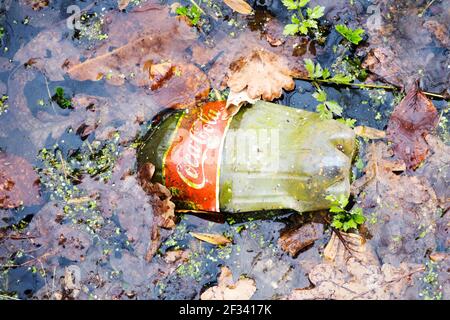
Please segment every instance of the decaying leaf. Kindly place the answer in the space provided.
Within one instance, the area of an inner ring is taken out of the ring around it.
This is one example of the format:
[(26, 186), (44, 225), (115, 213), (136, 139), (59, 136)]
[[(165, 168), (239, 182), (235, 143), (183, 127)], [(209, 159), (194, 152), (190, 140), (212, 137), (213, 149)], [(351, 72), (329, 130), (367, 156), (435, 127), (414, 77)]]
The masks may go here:
[(33, 167), (25, 160), (17, 156), (10, 155), (0, 151), (0, 209), (15, 208), (24, 205), (36, 205), (40, 203), (39, 186), (39, 178), (33, 169)]
[(22, 0), (20, 1), (24, 4), (32, 7), (32, 9), (38, 11), (48, 6), (49, 4), (49, 0)]
[[(13, 59), (25, 65), (31, 63), (32, 67), (41, 70), (50, 81), (63, 81), (66, 73), (66, 66), (71, 65), (77, 62), (79, 54), (78, 49), (74, 47), (72, 41), (66, 39), (65, 35), (61, 31), (60, 29), (50, 29), (40, 33), (24, 46), (17, 51)], [(49, 52), (51, 52), (51, 57), (47, 57)]]
[(155, 171), (155, 166), (150, 163), (146, 163), (139, 168), (138, 177), (143, 188), (147, 193), (155, 196), (155, 202), (153, 202), (155, 209), (154, 213), (157, 220), (157, 225), (161, 227), (169, 229), (175, 227), (175, 215), (174, 211), (175, 205), (170, 201), (172, 196), (169, 190), (164, 186), (159, 183), (152, 183), (151, 180)]
[(224, 0), (224, 3), (232, 9), (237, 12), (246, 15), (251, 14), (253, 11), (252, 7), (244, 0)]
[(450, 146), (447, 145), (438, 138), (432, 135), (427, 135), (425, 138), (428, 145), (430, 146), (431, 154), (427, 159), (423, 166), (422, 166), (416, 170), (416, 174), (426, 177), (435, 191), (439, 204), (445, 213), (450, 207), (450, 190), (449, 186), (450, 176)]
[(437, 237), (436, 233), (437, 225), (440, 221), (436, 214), (439, 210), (436, 194), (427, 178), (415, 172), (415, 175), (404, 173), (395, 172), (404, 162), (393, 158), (393, 153), (385, 143), (378, 142), (369, 145), (366, 156), (367, 162), (364, 176), (354, 182), (352, 186), (352, 193), (356, 195), (356, 201), (363, 210), (368, 221), (365, 225), (372, 237), (371, 242), (384, 262), (394, 263), (413, 262), (417, 260), (410, 260), (415, 256), (426, 256), (428, 249), (436, 247)]
[(267, 42), (272, 46), (275, 47), (281, 46), (286, 40), (286, 36), (283, 34), (284, 26), (279, 20), (275, 19), (268, 19), (267, 23), (266, 21), (265, 27), (263, 33)]
[(433, 33), (436, 38), (444, 47), (448, 47), (450, 43), (450, 37), (449, 33), (448, 26), (435, 20), (429, 20), (425, 22), (423, 26), (431, 32)]
[(281, 246), (282, 250), (288, 253), (292, 256), (296, 256), (301, 250), (311, 245), (322, 236), (323, 232), (323, 224), (317, 223), (309, 223), (298, 228), (282, 233), (277, 243)]
[[(366, 241), (364, 238), (357, 234), (340, 232), (341, 239), (338, 237), (336, 233), (333, 234), (327, 245), (324, 250), (323, 255), (326, 260), (331, 261), (344, 261), (350, 255), (354, 256), (361, 260), (365, 260), (365, 262), (373, 264), (379, 263), (377, 259), (371, 251), (370, 254), (366, 254), (367, 246), (365, 245)], [(344, 245), (343, 241), (345, 241), (345, 245)], [(348, 253), (347, 250), (351, 250)]]
[(370, 50), (367, 56), (362, 65), (362, 67), (366, 68), (372, 72), (373, 74), (389, 83), (395, 84), (402, 83), (400, 73), (401, 75), (401, 67), (396, 59), (396, 55), (392, 52), (390, 48), (385, 48), (381, 47)]
[(129, 4), (131, 0), (118, 0), (118, 6), (119, 10), (124, 10)]
[(218, 234), (198, 233), (191, 232), (190, 234), (194, 237), (202, 241), (208, 242), (208, 243), (216, 245), (225, 245), (231, 243), (232, 241), (226, 237), (222, 235)]
[(430, 259), (434, 262), (439, 262), (444, 261), (444, 260), (449, 258), (450, 256), (450, 254), (443, 252), (434, 252), (430, 254)]
[(432, 131), (438, 123), (439, 119), (439, 114), (431, 101), (421, 92), (416, 88), (412, 88), (398, 106), (394, 110), (389, 121), (387, 131), (387, 137), (393, 144), (393, 149), (396, 156), (405, 161), (408, 168), (416, 168), (427, 156), (429, 152), (429, 147), (424, 137)]
[(326, 260), (312, 269), (309, 274), (309, 278), (314, 287), (294, 290), (288, 298), (296, 300), (315, 299), (330, 299), (343, 300), (366, 299), (399, 299), (411, 283), (413, 275), (425, 269), (422, 265), (402, 263), (398, 268), (386, 263), (381, 265), (372, 247), (359, 236), (341, 233), (347, 243), (345, 247), (334, 232), (325, 252)]
[(383, 139), (386, 137), (386, 133), (384, 131), (365, 126), (358, 126), (354, 128), (355, 134), (361, 137), (371, 139)]
[(221, 273), (219, 277), (217, 286), (212, 287), (208, 289), (201, 295), (200, 300), (248, 300), (252, 297), (256, 290), (256, 284), (254, 280), (247, 278), (240, 278), (237, 282), (233, 282), (233, 278), (231, 270), (225, 266), (221, 268)]
[(166, 252), (166, 254), (164, 256), (164, 260), (167, 264), (171, 264), (180, 263), (188, 261), (190, 251), (188, 250), (183, 250), (179, 249), (177, 250), (173, 250)]
[(255, 50), (247, 56), (241, 57), (230, 65), (230, 72), (228, 78), (227, 84), (230, 89), (230, 97), (226, 104), (230, 105), (232, 101), (234, 105), (238, 107), (243, 103), (247, 100), (240, 101), (236, 97), (253, 101), (261, 98), (268, 101), (278, 98), (282, 95), (282, 89), (291, 90), (295, 88), (295, 83), (292, 77), (286, 61), (281, 57), (271, 52), (264, 50)]
[(139, 168), (138, 177), (143, 190), (149, 195), (153, 196), (152, 203), (154, 216), (153, 217), (154, 222), (152, 225), (151, 234), (151, 243), (146, 255), (146, 259), (149, 263), (160, 245), (161, 237), (159, 228), (171, 229), (171, 228), (175, 227), (175, 219), (176, 219), (174, 211), (175, 207), (174, 203), (170, 201), (171, 199), (171, 193), (166, 187), (158, 183), (152, 183), (151, 180), (155, 170), (155, 166), (150, 163), (146, 163)]
[[(431, 2), (432, 6), (427, 9), (423, 6), (411, 1), (396, 2), (396, 5), (391, 5), (391, 1), (383, 1), (382, 5), (378, 8), (379, 12), (370, 16), (367, 21), (367, 32), (369, 36), (368, 46), (364, 49), (369, 51), (362, 66), (369, 69), (371, 73), (370, 78), (386, 81), (399, 87), (406, 88), (411, 82), (420, 77), (421, 88), (427, 91), (439, 93), (446, 95), (450, 94), (450, 71), (448, 67), (448, 57), (447, 53), (448, 43), (448, 23), (450, 16), (447, 3), (435, 1)], [(393, 19), (379, 19), (389, 16)]]
[[(174, 17), (170, 17), (168, 8), (150, 3), (144, 7), (131, 11), (127, 16), (118, 14), (110, 17), (111, 23), (108, 27), (108, 41), (96, 49), (97, 55), (75, 65), (71, 65), (67, 72), (71, 78), (81, 81), (96, 81), (104, 79), (112, 85), (120, 86), (127, 82), (140, 87), (148, 87), (158, 103), (167, 107), (180, 108), (192, 106), (199, 100), (207, 97), (209, 90), (209, 81), (205, 74), (197, 67), (183, 54), (184, 50), (196, 40), (196, 35), (192, 29)], [(133, 22), (131, 33), (125, 26)]]
[(264, 20), (265, 24), (261, 33), (248, 28), (238, 33), (236, 37), (230, 37), (223, 31), (218, 31), (215, 38), (219, 40), (214, 47), (207, 46), (203, 43), (198, 43), (192, 47), (192, 59), (199, 65), (203, 65), (207, 66), (207, 73), (212, 85), (221, 90), (226, 88), (229, 75), (231, 74), (230, 68), (235, 62), (250, 56), (255, 51), (265, 50), (285, 59), (286, 66), (290, 72), (290, 76), (297, 77), (307, 77), (308, 74), (304, 66), (303, 58), (313, 58), (316, 54), (317, 48), (315, 48), (314, 42), (305, 37), (291, 37), (285, 38), (283, 35), (284, 24), (277, 23), (277, 19), (268, 15)]

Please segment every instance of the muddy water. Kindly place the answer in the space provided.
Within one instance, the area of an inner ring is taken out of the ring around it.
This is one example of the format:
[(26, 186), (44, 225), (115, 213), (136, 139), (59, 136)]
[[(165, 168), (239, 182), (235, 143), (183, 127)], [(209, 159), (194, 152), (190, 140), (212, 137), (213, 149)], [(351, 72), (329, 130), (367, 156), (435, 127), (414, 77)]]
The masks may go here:
[[(277, 244), (282, 229), (295, 224), (301, 225), (315, 218), (308, 215), (300, 218), (293, 212), (285, 212), (270, 219), (216, 223), (188, 215), (183, 217), (173, 232), (164, 231), (162, 245), (157, 256), (149, 263), (144, 258), (150, 239), (153, 208), (137, 182), (135, 171), (134, 143), (145, 133), (153, 117), (165, 107), (196, 102), (189, 92), (202, 90), (200, 85), (189, 86), (181, 80), (157, 93), (151, 93), (134, 79), (116, 87), (114, 75), (105, 74), (102, 80), (78, 81), (70, 77), (62, 66), (110, 52), (134, 39), (157, 32), (168, 32), (175, 26), (164, 15), (147, 17), (147, 13), (136, 13), (131, 20), (134, 2), (123, 12), (117, 12), (117, 1), (54, 1), (38, 10), (32, 9), (45, 1), (31, 0), (9, 1), (1, 1), (0, 25), (4, 28), (0, 51), (0, 94), (8, 95), (8, 110), (0, 114), (0, 151), (25, 158), (34, 167), (42, 179), (40, 204), (11, 209), (0, 209), (1, 246), (0, 251), (0, 295), (22, 299), (37, 298), (197, 299), (205, 287), (216, 282), (220, 264), (230, 267), (235, 277), (245, 274), (257, 282), (255, 298), (266, 299), (287, 295), (295, 288), (309, 287), (308, 273), (321, 259), (321, 255), (331, 233), (326, 227), (323, 237), (294, 258), (283, 252)], [(381, 61), (369, 78), (383, 80), (400, 88), (417, 79), (424, 90), (437, 93), (448, 91), (450, 74), (448, 34), (439, 33), (439, 25), (449, 26), (449, 1), (437, 1), (427, 8), (428, 1), (418, 1), (412, 5), (400, 6), (387, 1), (345, 1), (312, 0), (311, 5), (319, 4), (326, 7), (322, 28), (327, 37), (324, 43), (307, 43), (294, 60), (317, 54), (317, 61), (332, 70), (359, 71), (353, 67), (374, 49), (381, 48), (393, 54), (385, 61)], [(152, 52), (153, 58), (163, 60), (165, 54), (185, 65), (196, 59), (186, 72), (207, 74), (213, 86), (219, 88), (224, 68), (236, 44), (231, 39), (252, 29), (252, 44), (263, 42), (261, 20), (267, 16), (286, 24), (290, 18), (279, 0), (258, 0), (250, 1), (257, 10), (256, 17), (245, 18), (224, 7), (212, 7), (202, 4), (208, 14), (205, 23), (197, 33), (187, 27), (173, 38), (167, 33), (167, 38), (158, 43), (160, 52)], [(385, 130), (391, 111), (401, 97), (396, 91), (364, 90), (323, 85), (329, 97), (344, 107), (344, 117), (356, 119), (358, 124)], [(315, 89), (309, 82), (296, 80), (296, 90), (286, 93), (276, 102), (313, 111), (317, 104), (312, 95)], [(332, 25), (343, 22), (366, 29), (371, 38), (356, 50), (345, 45)], [(195, 240), (188, 232), (224, 233), (233, 238), (233, 244), (221, 249)], [(81, 32), (72, 29), (70, 4), (82, 9), (83, 16)], [(62, 108), (52, 99), (57, 87), (63, 88), (65, 97), (72, 100), (72, 108)], [(186, 259), (168, 261), (164, 254), (173, 249), (185, 251)], [(119, 63), (128, 75), (135, 71), (126, 63), (137, 57), (127, 54)], [(69, 284), (63, 278), (71, 270), (75, 273), (76, 286)], [(440, 113), (448, 108), (448, 103), (443, 100), (433, 100)], [(208, 48), (208, 56), (196, 55), (196, 48)], [(42, 148), (48, 149), (53, 157), (42, 157)], [(364, 156), (366, 143), (361, 139), (360, 156)], [(448, 137), (448, 127), (441, 127), (441, 137)], [(408, 297), (420, 298), (416, 287)], [(217, 52), (219, 62), (207, 64)], [(355, 165), (353, 172), (356, 178), (362, 173)], [(219, 48), (229, 40), (229, 51)], [(68, 203), (68, 195), (80, 201)], [(386, 74), (386, 70), (398, 70), (394, 75)], [(354, 63), (343, 60), (348, 54)], [(419, 28), (429, 20), (428, 28)], [(19, 232), (23, 237), (10, 237)], [(422, 261), (423, 257), (416, 256), (415, 261)], [(173, 1), (163, 1), (166, 6)]]

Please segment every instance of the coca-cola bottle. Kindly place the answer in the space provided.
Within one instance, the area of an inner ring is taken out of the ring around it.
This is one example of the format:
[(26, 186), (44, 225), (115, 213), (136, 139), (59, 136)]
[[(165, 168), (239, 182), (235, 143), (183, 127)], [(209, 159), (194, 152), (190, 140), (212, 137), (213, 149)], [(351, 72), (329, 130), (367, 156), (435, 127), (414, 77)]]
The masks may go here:
[(355, 136), (352, 129), (335, 120), (322, 120), (317, 113), (260, 101), (248, 107), (242, 107), (235, 116), (228, 116), (225, 101), (207, 103), (193, 110), (176, 111), (166, 116), (150, 130), (138, 155), (138, 165), (141, 166), (150, 161), (156, 168), (152, 180), (163, 184), (170, 189), (178, 208), (194, 210), (219, 212), (243, 212), (261, 210), (292, 209), (302, 212), (329, 208), (330, 202), (324, 198), (328, 195), (349, 195), (351, 162), (355, 147)]

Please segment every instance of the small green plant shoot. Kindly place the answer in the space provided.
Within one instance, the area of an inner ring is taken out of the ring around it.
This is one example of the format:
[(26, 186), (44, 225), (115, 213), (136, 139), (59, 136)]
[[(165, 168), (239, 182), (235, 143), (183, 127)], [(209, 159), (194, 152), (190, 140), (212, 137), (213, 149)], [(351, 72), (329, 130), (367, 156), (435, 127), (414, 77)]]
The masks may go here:
[(344, 208), (348, 205), (348, 198), (344, 195), (340, 195), (337, 199), (334, 195), (329, 195), (325, 198), (331, 202), (330, 212), (334, 213), (332, 222), (331, 226), (339, 230), (346, 232), (350, 229), (357, 229), (359, 225), (363, 224), (366, 220), (363, 214), (362, 208), (358, 207), (354, 207), (349, 211)]
[(176, 10), (175, 12), (177, 15), (186, 17), (193, 26), (197, 26), (200, 20), (202, 12), (201, 11), (197, 6), (193, 5), (189, 7), (183, 6), (179, 6)]
[(56, 102), (62, 109), (65, 109), (72, 108), (72, 104), (71, 99), (65, 97), (64, 89), (60, 87), (57, 87), (55, 93), (52, 98), (52, 100)]
[(364, 30), (360, 28), (354, 30), (342, 24), (335, 26), (336, 30), (347, 40), (352, 43), (356, 45), (358, 45), (362, 39), (362, 35), (364, 35)]
[(322, 17), (324, 13), (325, 8), (321, 6), (317, 6), (312, 9), (306, 7), (310, 0), (282, 0), (283, 5), (289, 10), (295, 11), (291, 17), (291, 24), (287, 24), (284, 29), (283, 34), (286, 35), (295, 35), (299, 33), (305, 35), (312, 29), (318, 29), (318, 19)]

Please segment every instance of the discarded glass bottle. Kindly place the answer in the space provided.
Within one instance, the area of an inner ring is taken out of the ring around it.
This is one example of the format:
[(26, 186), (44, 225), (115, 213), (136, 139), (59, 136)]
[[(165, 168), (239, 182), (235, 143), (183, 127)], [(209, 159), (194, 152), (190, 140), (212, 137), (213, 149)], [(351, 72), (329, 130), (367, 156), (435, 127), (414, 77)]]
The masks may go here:
[(241, 108), (236, 115), (228, 118), (224, 102), (215, 102), (207, 103), (194, 110), (177, 111), (164, 118), (150, 131), (138, 153), (138, 165), (141, 166), (148, 162), (154, 164), (156, 168), (152, 181), (161, 183), (170, 189), (178, 208), (194, 210), (218, 212), (242, 212), (262, 210), (291, 209), (302, 212), (329, 208), (330, 202), (324, 198), (328, 195), (349, 195), (351, 162), (355, 148), (355, 136), (353, 130), (336, 120), (322, 120), (317, 113), (260, 101), (251, 106)]

